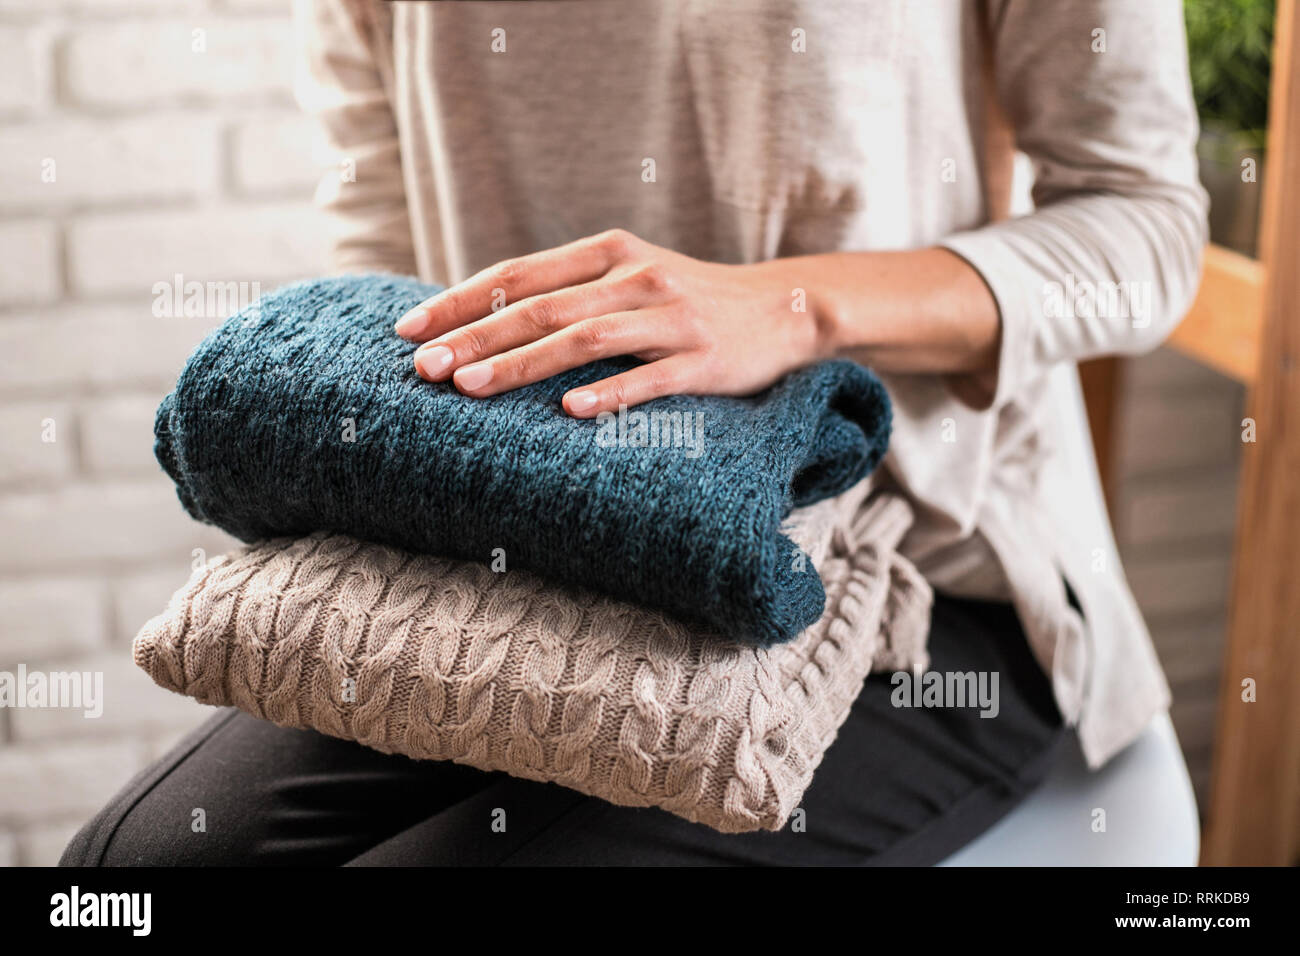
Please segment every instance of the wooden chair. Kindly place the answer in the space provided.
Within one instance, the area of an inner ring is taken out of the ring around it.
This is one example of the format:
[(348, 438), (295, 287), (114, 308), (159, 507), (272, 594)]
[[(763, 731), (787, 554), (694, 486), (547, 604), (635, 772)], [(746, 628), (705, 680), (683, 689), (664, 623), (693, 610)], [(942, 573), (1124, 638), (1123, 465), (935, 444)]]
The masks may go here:
[[(1202, 841), (1201, 862), (1206, 865), (1290, 865), (1300, 861), (1300, 33), (1298, 0), (1278, 0), (1269, 118), (1268, 163), (1264, 178), (1258, 261), (1212, 244), (1206, 251), (1201, 287), (1191, 310), (1170, 340), (1170, 346), (1248, 386), (1247, 416), (1255, 422), (1255, 441), (1243, 444), (1226, 649), (1223, 663), (1209, 804)], [(1118, 360), (1106, 359), (1080, 367), (1099, 467), (1109, 483)], [(1243, 701), (1243, 680), (1254, 681), (1254, 702)]]

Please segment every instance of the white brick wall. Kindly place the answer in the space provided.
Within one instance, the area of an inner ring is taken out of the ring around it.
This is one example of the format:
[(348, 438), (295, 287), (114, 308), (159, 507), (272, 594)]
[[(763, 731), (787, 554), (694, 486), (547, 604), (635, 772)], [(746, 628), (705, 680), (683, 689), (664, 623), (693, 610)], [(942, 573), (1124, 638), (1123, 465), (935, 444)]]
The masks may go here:
[(141, 22), (114, 21), (75, 27), (61, 39), (58, 62), (62, 91), (68, 101), (79, 106), (124, 109), (213, 100), (284, 98), (292, 61), (292, 46), (289, 23), (280, 18), (227, 17), (203, 13), (182, 19), (162, 18)]
[(212, 194), (216, 190), (220, 158), (217, 147), (218, 123), (213, 117), (177, 112), (170, 114), (88, 119), (79, 118), (11, 126), (0, 130), (0, 206), (58, 209), (80, 205), (160, 201)]
[(4, 449), (4, 457), (0, 459), (0, 486), (28, 483), (51, 484), (70, 478), (75, 469), (74, 442), (67, 440), (59, 441), (59, 430), (70, 428), (73, 421), (70, 404), (50, 399), (37, 401), (19, 401), (0, 405), (0, 444)]
[[(252, 195), (289, 189), (313, 189), (319, 178), (319, 171), (327, 162), (325, 151), (313, 124), (305, 116), (296, 121), (287, 121), (281, 116), (275, 115), (264, 118), (254, 118), (232, 130), (231, 154), (233, 158), (234, 186), (241, 194)], [(307, 141), (313, 144), (310, 154), (302, 147)]]
[(204, 548), (214, 554), (228, 545), (231, 540), (213, 528), (196, 525), (183, 513), (170, 482), (152, 477), (144, 479), (83, 480), (49, 490), (12, 492), (0, 498), (0, 540), (7, 542), (5, 552), (0, 554), (0, 571), (16, 575), (27, 572), (56, 574), (66, 570), (171, 561), (181, 571), (193, 548)]
[(59, 576), (29, 580), (7, 580), (0, 584), (0, 620), (5, 625), (0, 637), (0, 668), (11, 671), (19, 663), (35, 661), (62, 661), (101, 649), (107, 642), (109, 621), (108, 587), (105, 581), (95, 576)]
[(132, 775), (208, 714), (209, 709), (155, 687), (130, 661), (129, 640), (188, 578), (195, 548), (210, 556), (229, 546), (230, 538), (188, 519), (152, 456), (153, 413), (192, 348), (221, 318), (154, 315), (154, 283), (188, 280), (257, 283), (264, 292), (283, 281), (320, 272), (324, 262), (323, 231), (309, 203), (321, 153), (290, 95), (293, 44), (284, 0), (0, 0), (0, 484), (0, 670), (87, 670), (104, 674), (105, 709), (98, 720), (67, 710), (0, 710), (0, 865), (54, 863), (73, 831)]
[(148, 294), (156, 282), (170, 282), (177, 273), (189, 280), (238, 281), (248, 282), (300, 275), (317, 267), (325, 254), (315, 210), (296, 203), (257, 204), (250, 203), (195, 210), (138, 211), (87, 215), (70, 224), (67, 235), (69, 276), (75, 295), (86, 296)]
[(11, 220), (0, 224), (0, 306), (53, 302), (58, 297), (60, 284), (59, 273), (58, 230), (52, 222), (37, 220)]
[(0, 114), (27, 113), (39, 108), (45, 103), (48, 93), (48, 64), (44, 55), (44, 37), (40, 32), (0, 26)]
[(154, 418), (158, 403), (156, 393), (140, 393), (87, 399), (80, 408), (80, 439), (82, 463), (86, 473), (98, 476), (126, 475), (137, 476), (155, 476), (159, 467), (152, 451)]
[(0, 318), (0, 389), (13, 394), (102, 394), (132, 387), (152, 387), (161, 398), (194, 347), (219, 321), (213, 318), (153, 317), (147, 289), (134, 306), (115, 304), (89, 305), (67, 304), (47, 309), (12, 311)]
[[(144, 765), (147, 745), (144, 741), (116, 736), (102, 739), (87, 738), (64, 741), (56, 747), (45, 741), (29, 743), (11, 743), (0, 751), (0, 793), (4, 793), (6, 825), (21, 832), (25, 827), (88, 819), (127, 779)], [(56, 860), (21, 861), (38, 865)]]

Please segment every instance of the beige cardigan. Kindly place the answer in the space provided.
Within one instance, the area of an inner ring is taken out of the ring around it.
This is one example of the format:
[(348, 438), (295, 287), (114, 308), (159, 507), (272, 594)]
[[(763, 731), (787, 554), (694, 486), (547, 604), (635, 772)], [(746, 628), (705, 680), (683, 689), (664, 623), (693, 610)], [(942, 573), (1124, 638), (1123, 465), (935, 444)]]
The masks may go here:
[[(1156, 346), (1179, 320), (1195, 291), (1207, 204), (1196, 175), (1195, 134), (1179, 0), (1081, 0), (1074, 2), (919, 0), (583, 0), (560, 3), (373, 3), (368, 0), (302, 0), (296, 7), (303, 52), (299, 99), (320, 121), (343, 163), (327, 172), (317, 196), (333, 222), (337, 269), (390, 269), (449, 284), (495, 262), (616, 226), (695, 257), (734, 263), (834, 250), (902, 249), (942, 243), (977, 267), (995, 294), (1003, 321), (1000, 363), (987, 409), (962, 404), (938, 376), (887, 376), (897, 415), (887, 474), (913, 504), (918, 521), (900, 549), (936, 587), (960, 594), (1012, 600), (1091, 765), (1105, 761), (1168, 705), (1168, 688), (1118, 561), (1106, 521), (1060, 475), (1060, 395), (1048, 384), (1054, 367), (1103, 353), (1136, 353)], [(986, 183), (992, 144), (985, 109), (993, 97), (1012, 123), (1016, 145), (1035, 162), (1035, 213), (993, 224)], [(1090, 287), (1133, 293), (1095, 308), (1077, 293)], [(1068, 606), (1063, 579), (1079, 594), (1084, 620)]]

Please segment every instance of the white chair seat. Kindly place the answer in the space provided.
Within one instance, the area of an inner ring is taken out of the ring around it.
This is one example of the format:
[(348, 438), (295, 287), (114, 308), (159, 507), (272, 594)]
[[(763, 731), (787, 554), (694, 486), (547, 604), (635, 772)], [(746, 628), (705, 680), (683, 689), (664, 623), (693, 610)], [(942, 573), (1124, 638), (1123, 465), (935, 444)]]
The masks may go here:
[[(990, 830), (939, 865), (950, 866), (1195, 866), (1199, 852), (1199, 826), (1194, 793), (1169, 715), (1161, 713), (1133, 744), (1096, 772), (1089, 772), (1073, 737), (1045, 783)], [(1105, 811), (1105, 832), (1094, 832), (1094, 816), (1097, 808)]]

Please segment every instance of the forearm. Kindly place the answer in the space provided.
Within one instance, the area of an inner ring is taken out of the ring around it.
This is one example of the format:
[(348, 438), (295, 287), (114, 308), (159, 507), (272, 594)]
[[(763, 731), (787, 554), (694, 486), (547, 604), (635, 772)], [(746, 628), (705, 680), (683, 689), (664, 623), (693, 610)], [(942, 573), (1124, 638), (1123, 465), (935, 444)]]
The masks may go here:
[(783, 275), (791, 289), (806, 289), (808, 314), (816, 330), (819, 354), (849, 356), (881, 372), (941, 374), (990, 372), (995, 368), (999, 342), (999, 317), (996, 302), (977, 271), (957, 255), (939, 247), (911, 251), (830, 253), (775, 260), (757, 267)]

